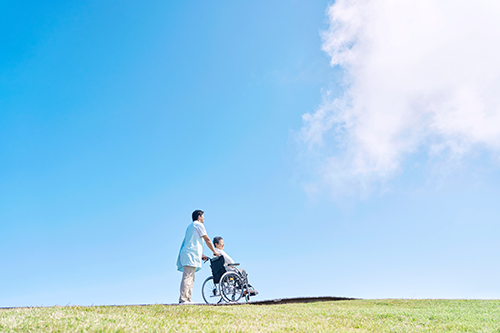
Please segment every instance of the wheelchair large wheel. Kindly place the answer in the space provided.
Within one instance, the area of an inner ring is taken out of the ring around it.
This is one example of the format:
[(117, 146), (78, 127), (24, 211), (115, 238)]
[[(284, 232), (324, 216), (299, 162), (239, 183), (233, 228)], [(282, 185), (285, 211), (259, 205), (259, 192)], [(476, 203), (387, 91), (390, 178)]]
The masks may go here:
[(214, 282), (212, 276), (209, 276), (204, 282), (202, 286), (202, 294), (204, 301), (208, 304), (216, 304), (220, 302), (221, 300), (221, 294), (218, 287)]
[(234, 302), (238, 302), (241, 298), (243, 294), (244, 286), (243, 282), (239, 275), (233, 272), (226, 272), (221, 278), (219, 285), (221, 295), (223, 299), (227, 302), (233, 303)]

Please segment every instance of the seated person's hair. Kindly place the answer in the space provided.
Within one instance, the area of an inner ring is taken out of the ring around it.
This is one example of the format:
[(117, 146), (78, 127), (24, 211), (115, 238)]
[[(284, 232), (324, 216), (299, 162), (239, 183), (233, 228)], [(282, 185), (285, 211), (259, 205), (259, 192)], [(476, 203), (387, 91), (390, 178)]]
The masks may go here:
[(220, 240), (222, 240), (222, 237), (216, 236), (218, 237), (214, 237), (213, 242), (213, 243), (215, 247), (218, 243), (219, 245)]
[(203, 215), (204, 212), (201, 210), (195, 210), (192, 214), (192, 219), (193, 221), (197, 221), (199, 216), (202, 215)]

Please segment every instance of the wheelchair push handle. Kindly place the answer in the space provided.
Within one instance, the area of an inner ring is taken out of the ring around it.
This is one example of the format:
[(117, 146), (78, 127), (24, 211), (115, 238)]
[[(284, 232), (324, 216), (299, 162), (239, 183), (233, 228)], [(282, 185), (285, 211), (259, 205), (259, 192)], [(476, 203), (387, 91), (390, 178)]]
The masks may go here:
[(210, 260), (211, 261), (216, 259), (220, 257), (219, 256), (209, 257), (206, 256), (202, 257), (203, 262), (205, 263)]
[[(216, 259), (220, 257), (221, 256), (215, 256), (211, 258), (205, 256), (203, 259), (204, 264), (205, 263), (210, 260), (211, 261)], [(239, 263), (230, 263), (232, 264), (227, 264), (227, 266), (238, 266), (241, 264)]]

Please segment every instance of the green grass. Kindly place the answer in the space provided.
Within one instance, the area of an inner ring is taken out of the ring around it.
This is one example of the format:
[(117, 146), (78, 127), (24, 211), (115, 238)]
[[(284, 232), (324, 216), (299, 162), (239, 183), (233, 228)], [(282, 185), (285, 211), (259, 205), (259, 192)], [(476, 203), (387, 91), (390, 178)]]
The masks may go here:
[(322, 302), (301, 304), (220, 306), (170, 306), (160, 305), (109, 307), (105, 306), (85, 307), (71, 306), (61, 307), (0, 309), (0, 332), (186, 332), (190, 331), (207, 332), (500, 332), (500, 300), (355, 300), (351, 301)]

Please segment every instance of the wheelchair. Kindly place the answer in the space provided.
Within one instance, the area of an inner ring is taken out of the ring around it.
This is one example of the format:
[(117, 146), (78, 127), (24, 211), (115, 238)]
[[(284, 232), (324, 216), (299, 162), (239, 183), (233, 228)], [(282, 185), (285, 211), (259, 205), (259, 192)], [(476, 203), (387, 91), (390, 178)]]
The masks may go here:
[[(255, 296), (257, 293), (254, 289), (248, 282), (247, 274), (236, 269), (234, 270), (226, 270), (225, 264), (223, 255), (209, 259), (212, 272), (212, 276), (209, 276), (204, 282), (202, 286), (202, 294), (204, 301), (208, 304), (218, 304), (223, 302), (232, 303), (237, 303), (243, 296), (248, 303), (251, 296)], [(233, 267), (240, 265), (237, 263), (233, 264), (227, 265)]]

